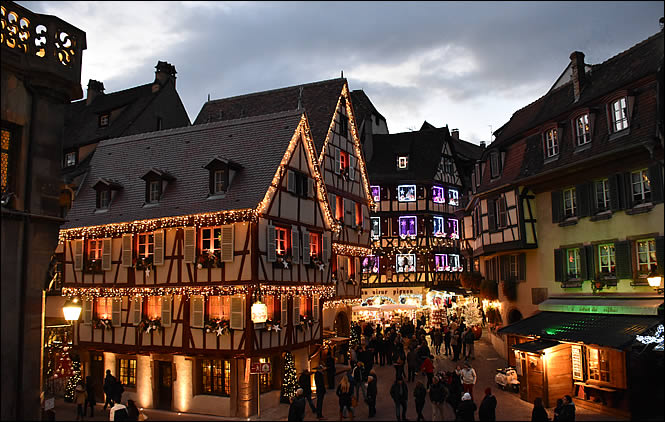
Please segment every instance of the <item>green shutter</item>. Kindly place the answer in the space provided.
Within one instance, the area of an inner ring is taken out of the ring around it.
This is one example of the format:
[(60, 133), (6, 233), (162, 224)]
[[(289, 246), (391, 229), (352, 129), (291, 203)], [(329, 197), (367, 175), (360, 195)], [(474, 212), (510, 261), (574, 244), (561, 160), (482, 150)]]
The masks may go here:
[(585, 183), (576, 186), (576, 190), (577, 214), (578, 217), (585, 217), (590, 215), (589, 190), (589, 183)]
[(611, 210), (615, 212), (622, 209), (621, 192), (621, 174), (615, 174), (608, 178), (609, 182), (610, 198), (610, 206)]
[(616, 272), (617, 279), (633, 279), (631, 260), (631, 241), (621, 241), (615, 243)]
[(663, 186), (662, 169), (660, 163), (656, 163), (648, 169), (650, 185), (652, 201), (653, 203), (662, 202), (663, 200)]
[(561, 221), (563, 204), (562, 198), (562, 191), (551, 191), (552, 213), (552, 223), (558, 223)]
[(554, 249), (554, 265), (555, 281), (561, 282), (565, 281), (564, 276), (564, 272), (563, 270), (565, 261), (564, 256), (564, 249)]
[(665, 247), (664, 236), (658, 236), (655, 238), (656, 250), (656, 259), (658, 268), (658, 272), (662, 275), (665, 271)]
[(632, 198), (632, 186), (631, 173), (629, 172), (627, 173), (623, 173), (623, 196), (622, 194), (623, 205), (625, 209), (629, 209), (633, 207)]
[(580, 248), (581, 272), (581, 276), (583, 280), (591, 280), (595, 279), (595, 247), (591, 245), (588, 245)]

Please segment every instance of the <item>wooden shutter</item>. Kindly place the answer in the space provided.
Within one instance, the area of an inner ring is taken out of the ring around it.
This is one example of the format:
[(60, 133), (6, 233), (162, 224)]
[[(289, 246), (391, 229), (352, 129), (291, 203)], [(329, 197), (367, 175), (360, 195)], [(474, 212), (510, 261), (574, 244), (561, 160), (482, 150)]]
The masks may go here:
[(335, 194), (329, 193), (328, 196), (329, 201), (331, 210), (332, 218), (335, 219), (336, 217), (336, 198)]
[(563, 204), (562, 191), (552, 191), (551, 194), (552, 216), (552, 223), (559, 223), (562, 218), (562, 212)]
[(221, 227), (221, 262), (232, 262), (234, 259), (234, 224), (226, 225)]
[(195, 296), (190, 296), (190, 326), (197, 328), (204, 328), (204, 297), (199, 295)]
[(626, 104), (627, 110), (626, 110), (629, 128), (632, 123), (633, 111), (635, 101), (635, 97), (633, 96), (627, 96), (626, 100)]
[(194, 263), (196, 259), (196, 227), (185, 227), (183, 236), (184, 262), (186, 263)]
[(355, 181), (355, 171), (356, 159), (354, 155), (349, 154), (349, 179), (353, 181), (354, 179)]
[(164, 246), (165, 234), (164, 230), (157, 230), (153, 232), (154, 246), (153, 265), (164, 265)]
[(310, 264), (310, 235), (306, 229), (303, 229), (302, 236), (302, 260), (303, 264)]
[(662, 169), (660, 163), (656, 163), (649, 167), (648, 170), (650, 185), (652, 202), (655, 203), (663, 202), (664, 197), (663, 188), (663, 178)]
[(623, 241), (615, 242), (616, 275), (618, 279), (632, 279), (633, 277), (632, 268), (631, 241)]
[(555, 281), (561, 282), (565, 281), (564, 275), (565, 271), (563, 270), (565, 262), (565, 251), (562, 249), (554, 249), (554, 267)]
[(112, 238), (107, 238), (102, 240), (102, 270), (107, 271), (112, 269)]
[(496, 213), (494, 200), (493, 199), (489, 199), (487, 200), (488, 212), (488, 218), (489, 230), (491, 231), (495, 231), (496, 229), (496, 222), (495, 213)]
[(319, 298), (318, 294), (313, 296), (312, 307), (312, 311), (313, 321), (318, 321), (319, 319)]
[(589, 183), (578, 184), (575, 188), (577, 207), (576, 213), (578, 217), (585, 217), (590, 215), (590, 209), (591, 205), (589, 199)]
[(352, 200), (344, 199), (345, 217), (344, 216), (345, 224), (351, 226), (355, 225), (354, 215), (355, 209), (355, 205), (353, 201)]
[(292, 264), (299, 264), (300, 260), (300, 240), (298, 227), (292, 224), (291, 233), (291, 242)]
[(269, 224), (267, 227), (267, 244), (266, 246), (267, 262), (276, 262), (276, 233), (274, 225)]
[(112, 301), (112, 311), (111, 324), (113, 327), (117, 327), (121, 326), (121, 312), (122, 298), (113, 298)]
[(285, 327), (288, 323), (288, 296), (286, 295), (282, 295), (281, 298), (281, 304), (280, 308), (281, 316), (281, 321), (280, 326)]
[(314, 179), (308, 177), (307, 180), (307, 185), (308, 187), (307, 192), (308, 192), (307, 196), (310, 198), (314, 198), (316, 197), (314, 189)]
[(295, 175), (293, 171), (291, 170), (287, 170), (287, 191), (291, 193), (295, 193), (296, 187)]
[(300, 297), (298, 296), (294, 296), (292, 300), (293, 308), (293, 324), (294, 326), (299, 324), (300, 322)]
[(334, 149), (334, 161), (335, 159), (334, 166), (334, 171), (336, 174), (340, 174), (341, 160), (340, 156), (341, 154), (340, 149), (333, 147)]
[(659, 274), (663, 275), (665, 268), (665, 240), (664, 236), (658, 236), (655, 238), (656, 254), (656, 260), (658, 268)]
[(580, 260), (579, 264), (580, 270), (579, 272), (581, 280), (590, 280), (594, 279), (595, 275), (593, 264), (593, 259), (594, 247), (590, 245), (579, 247)]
[(499, 257), (500, 271), (500, 276), (502, 281), (504, 281), (504, 282), (510, 278), (510, 256), (508, 255), (503, 255)]
[(610, 206), (611, 210), (615, 212), (622, 209), (621, 192), (620, 194), (621, 184), (621, 174), (614, 174), (608, 177), (610, 200)]
[(132, 261), (133, 255), (132, 249), (133, 245), (133, 234), (122, 234), (122, 267), (131, 267), (133, 263)]
[(329, 258), (329, 235), (330, 234), (326, 233), (322, 235), (322, 251), (321, 255), (323, 263), (328, 264)]
[(82, 271), (83, 269), (84, 239), (76, 239), (72, 241), (74, 256), (74, 271)]
[(244, 304), (245, 300), (244, 296), (237, 295), (235, 296), (231, 296), (230, 301), (230, 328), (236, 330), (240, 330), (244, 329), (245, 319), (245, 309)]
[(518, 279), (521, 280), (525, 281), (527, 279), (526, 268), (526, 257), (524, 253), (522, 253), (518, 255), (518, 268), (519, 274)]
[(165, 327), (171, 326), (172, 318), (172, 296), (165, 295), (161, 297), (161, 325)]
[(624, 208), (628, 209), (632, 208), (633, 204), (632, 183), (632, 176), (630, 172), (626, 172), (628, 173), (623, 173), (622, 199)]
[(93, 315), (93, 311), (94, 299), (83, 299), (82, 303), (83, 307), (82, 312), (83, 324), (87, 324), (91, 323)]
[(133, 311), (133, 322), (136, 326), (137, 325), (141, 322), (142, 318), (142, 304), (143, 300), (142, 297), (134, 297), (132, 301)]

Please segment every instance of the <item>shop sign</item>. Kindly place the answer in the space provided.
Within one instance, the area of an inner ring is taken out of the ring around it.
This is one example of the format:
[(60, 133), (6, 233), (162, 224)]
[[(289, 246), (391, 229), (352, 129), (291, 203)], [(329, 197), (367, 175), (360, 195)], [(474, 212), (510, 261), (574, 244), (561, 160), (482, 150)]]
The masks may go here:
[(579, 380), (583, 381), (582, 361), (582, 357), (581, 346), (577, 345), (571, 345), (572, 361), (572, 376), (574, 380)]

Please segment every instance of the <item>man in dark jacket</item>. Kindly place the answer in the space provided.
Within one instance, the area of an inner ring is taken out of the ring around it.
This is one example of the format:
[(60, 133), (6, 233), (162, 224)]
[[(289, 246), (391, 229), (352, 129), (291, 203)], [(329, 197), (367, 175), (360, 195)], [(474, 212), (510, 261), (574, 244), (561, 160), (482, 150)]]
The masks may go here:
[(328, 382), (328, 389), (336, 389), (335, 378), (336, 373), (335, 364), (335, 360), (333, 356), (333, 350), (331, 347), (328, 352), (328, 355), (325, 362), (326, 369)]
[(563, 398), (563, 406), (560, 413), (559, 421), (566, 421), (575, 422), (575, 406), (570, 395), (565, 395)]
[(495, 409), (496, 411), (497, 402), (496, 397), (491, 394), (491, 388), (485, 388), (485, 395), (480, 405), (478, 413), (480, 421), (496, 421), (496, 416)]
[(435, 376), (433, 380), (432, 384), (430, 388), (430, 400), (432, 403), (432, 421), (443, 421), (443, 411), (444, 405), (448, 395), (448, 390), (442, 380)]
[(115, 377), (111, 375), (111, 371), (106, 369), (106, 375), (103, 386), (103, 390), (105, 394), (105, 398), (104, 411), (108, 407), (106, 406), (113, 407), (114, 403), (113, 402), (114, 386), (116, 381)]
[(414, 396), (417, 415), (417, 421), (424, 421), (425, 419), (422, 413), (425, 404), (425, 400), (427, 395), (427, 390), (424, 385), (421, 381), (417, 381), (416, 386), (414, 390)]
[(408, 390), (407, 386), (404, 382), (402, 377), (397, 377), (396, 381), (392, 386), (390, 390), (390, 394), (395, 404), (396, 417), (398, 421), (406, 420), (407, 405), (408, 397)]
[(444, 338), (443, 336), (445, 347), (445, 355), (447, 356), (452, 355), (451, 344), (451, 337), (452, 337), (450, 328), (448, 327), (447, 326), (444, 330)]
[(300, 387), (303, 391), (303, 396), (308, 402), (313, 413), (317, 412), (316, 406), (315, 408), (312, 398), (311, 383), (311, 377), (309, 371), (306, 369), (304, 369), (299, 378), (298, 383)]
[(475, 421), (474, 412), (476, 411), (477, 407), (475, 403), (471, 398), (471, 396), (469, 393), (465, 393), (462, 398), (462, 400), (457, 409), (457, 421)]
[(305, 399), (303, 395), (303, 390), (300, 388), (296, 390), (296, 396), (292, 398), (292, 400), (289, 409), (288, 417), (288, 421), (292, 421), (297, 422), (304, 421), (306, 404), (305, 403)]
[(408, 382), (414, 381), (418, 370), (420, 366), (420, 360), (418, 355), (415, 349), (411, 349), (407, 354), (408, 374)]
[(324, 372), (323, 374), (323, 367), (319, 366), (314, 376), (317, 398), (316, 412), (319, 419), (323, 419), (322, 409), (324, 401), (324, 397), (326, 392)]
[(374, 417), (376, 413), (377, 384), (377, 380), (374, 375), (370, 374), (368, 378), (367, 391), (367, 402), (369, 409), (369, 417)]

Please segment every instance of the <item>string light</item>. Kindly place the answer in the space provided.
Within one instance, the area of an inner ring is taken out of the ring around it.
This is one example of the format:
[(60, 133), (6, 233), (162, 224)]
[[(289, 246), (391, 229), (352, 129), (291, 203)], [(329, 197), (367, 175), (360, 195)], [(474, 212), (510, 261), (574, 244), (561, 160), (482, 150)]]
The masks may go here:
[(340, 299), (329, 301), (325, 301), (323, 304), (323, 309), (327, 309), (336, 308), (340, 306), (354, 306), (361, 305), (363, 299), (357, 298), (351, 299)]
[(333, 243), (333, 247), (332, 248), (334, 253), (338, 255), (351, 256), (366, 256), (372, 254), (372, 249), (368, 247), (357, 246), (337, 243)]

